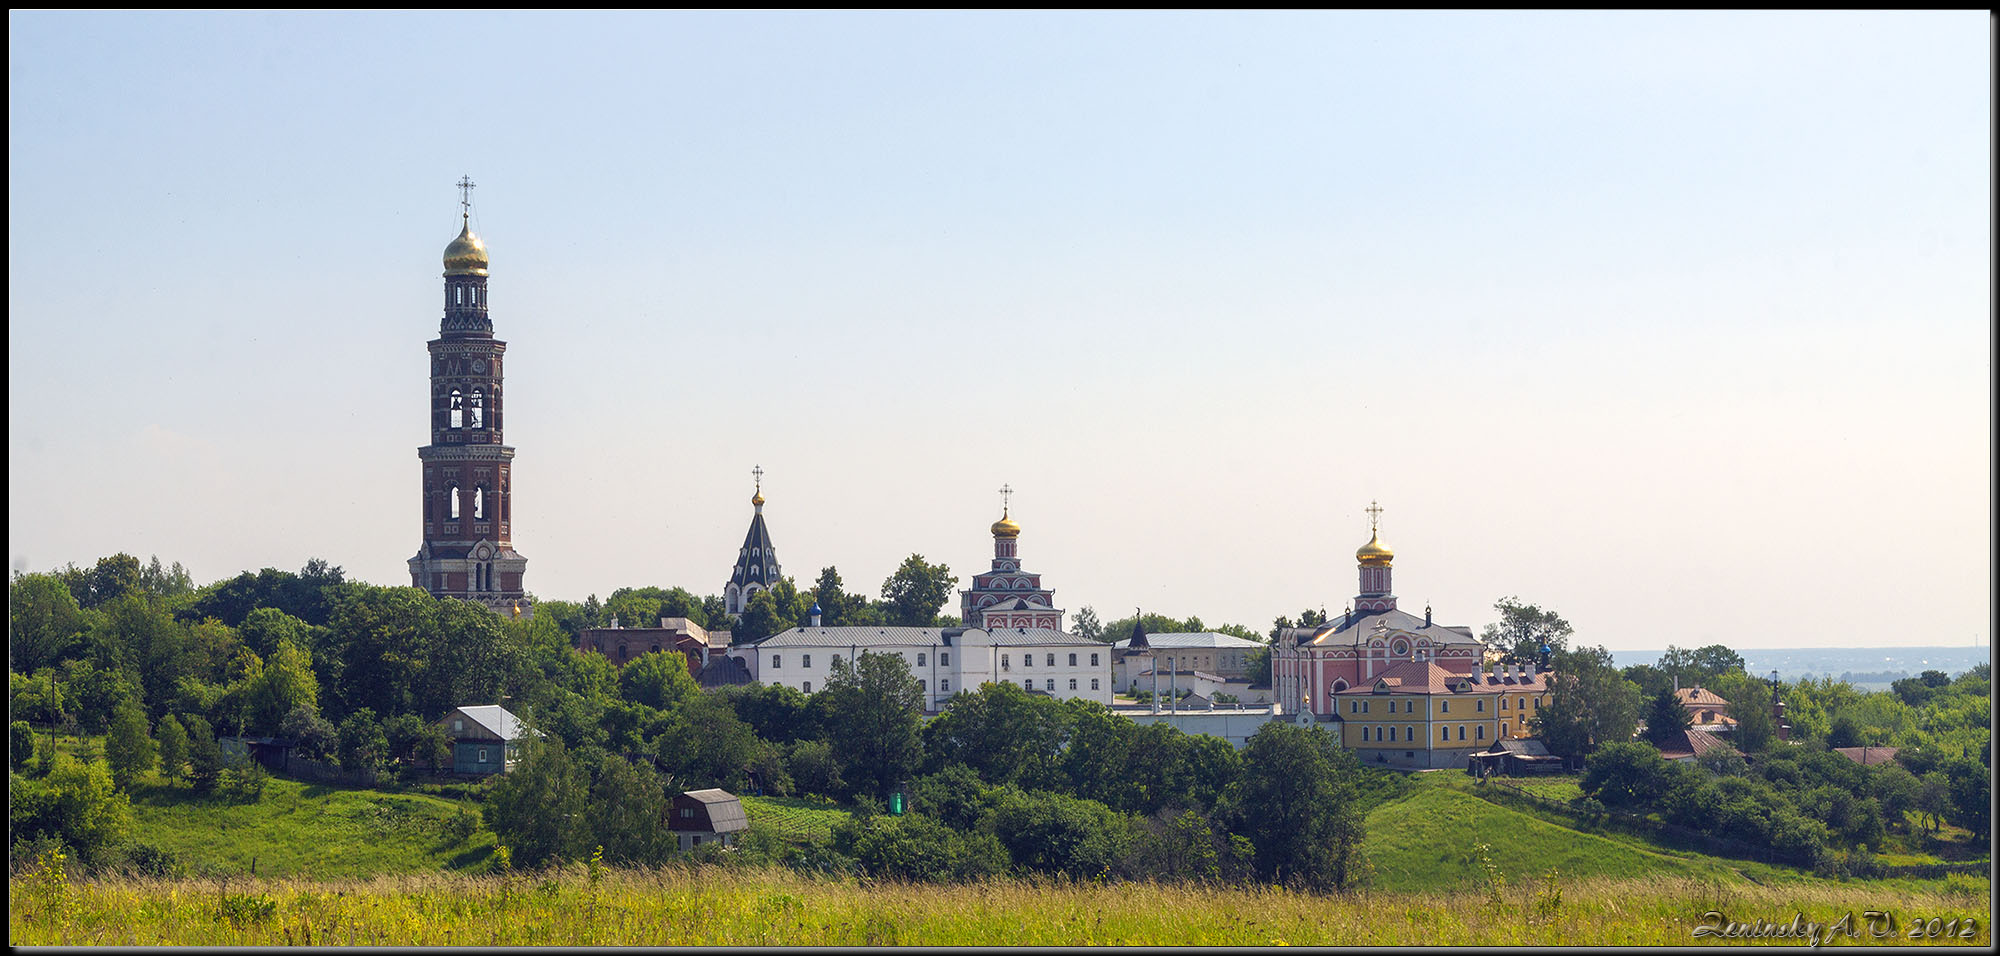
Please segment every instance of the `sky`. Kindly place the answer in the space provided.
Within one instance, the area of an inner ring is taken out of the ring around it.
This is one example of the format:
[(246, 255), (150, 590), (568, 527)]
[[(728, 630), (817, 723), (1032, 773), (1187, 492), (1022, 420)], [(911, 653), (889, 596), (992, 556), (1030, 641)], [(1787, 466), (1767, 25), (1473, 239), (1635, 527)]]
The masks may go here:
[(1145, 611), (1267, 630), (1276, 616), (1347, 606), (1375, 501), (1403, 607), (1480, 630), (1507, 595), (1561, 613), (1582, 643), (1613, 648), (1964, 645), (1990, 641), (1993, 617), (1993, 58), (1987, 13), (119, 13), (9, 12), (9, 567), (21, 573), (123, 552), (185, 564), (198, 584), (320, 556), (362, 581), (400, 586), (421, 540), (418, 447), (428, 441), (427, 342), (439, 333), (442, 249), (459, 231), (458, 177), (474, 180), (472, 223), (491, 253), (490, 314), (507, 349), (507, 443), (516, 448), (514, 541), (536, 598), (574, 600), (646, 584), (720, 594), (750, 518), (756, 465), (780, 562), (803, 585), (835, 565), (849, 590), (870, 594), (913, 552), (968, 578), (988, 565), (1005, 483), (1024, 561), (1070, 614)]

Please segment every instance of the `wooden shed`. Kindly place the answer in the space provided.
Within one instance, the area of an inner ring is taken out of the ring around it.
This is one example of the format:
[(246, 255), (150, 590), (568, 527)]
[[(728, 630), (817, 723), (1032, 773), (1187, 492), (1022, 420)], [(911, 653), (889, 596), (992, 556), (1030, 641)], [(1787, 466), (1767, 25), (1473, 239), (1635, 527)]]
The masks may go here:
[(685, 851), (706, 843), (719, 843), (725, 847), (734, 846), (749, 827), (747, 816), (738, 797), (720, 788), (684, 792), (674, 798), (669, 809), (668, 829), (676, 836), (680, 848)]

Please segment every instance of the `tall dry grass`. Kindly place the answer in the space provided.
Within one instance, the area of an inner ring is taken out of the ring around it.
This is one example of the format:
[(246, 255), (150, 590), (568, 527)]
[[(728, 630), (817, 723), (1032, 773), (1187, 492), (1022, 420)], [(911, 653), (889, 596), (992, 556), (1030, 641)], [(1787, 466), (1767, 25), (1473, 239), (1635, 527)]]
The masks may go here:
[(60, 884), (30, 875), (10, 881), (10, 937), (16, 945), (650, 945), (654, 946), (865, 945), (1323, 945), (1690, 945), (1713, 941), (1691, 936), (1711, 909), (1743, 922), (1835, 921), (1851, 913), (1858, 929), (1865, 909), (1894, 911), (1904, 932), (1921, 917), (1977, 919), (1973, 938), (1920, 941), (1990, 946), (1989, 881), (1958, 878), (1951, 883), (1805, 882), (1774, 886), (1685, 878), (1542, 880), (1462, 891), (1312, 895), (1279, 888), (1075, 883), (1063, 880), (1003, 880), (956, 887), (821, 879), (786, 871), (728, 867), (616, 869), (574, 866), (561, 871), (509, 876), (416, 875), (341, 881), (174, 881), (126, 879)]

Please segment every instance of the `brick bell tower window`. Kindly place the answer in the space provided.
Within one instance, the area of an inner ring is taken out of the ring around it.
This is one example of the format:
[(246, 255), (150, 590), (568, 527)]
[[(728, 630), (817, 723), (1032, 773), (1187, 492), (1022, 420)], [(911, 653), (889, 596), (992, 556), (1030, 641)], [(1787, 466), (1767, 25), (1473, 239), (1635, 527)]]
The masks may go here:
[(469, 412), (469, 427), (476, 429), (484, 428), (483, 403), (483, 391), (475, 389), (470, 395)]
[(449, 505), (449, 517), (454, 520), (460, 518), (460, 495), (458, 487), (454, 485), (448, 489)]
[(455, 388), (450, 391), (448, 428), (458, 429), (463, 427), (464, 410), (462, 393)]
[(483, 488), (476, 488), (473, 497), (473, 517), (476, 519), (484, 519), (485, 515), (484, 508), (484, 492)]

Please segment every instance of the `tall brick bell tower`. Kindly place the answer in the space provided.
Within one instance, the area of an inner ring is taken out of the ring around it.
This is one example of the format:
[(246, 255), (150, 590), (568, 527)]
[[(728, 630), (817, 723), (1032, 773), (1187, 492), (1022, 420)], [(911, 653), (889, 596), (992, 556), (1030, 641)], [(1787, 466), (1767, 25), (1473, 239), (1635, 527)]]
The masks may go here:
[(430, 341), (430, 443), (417, 449), (422, 463), (423, 545), (409, 563), (413, 584), (438, 597), (453, 597), (476, 602), (508, 616), (527, 617), (533, 613), (522, 584), (527, 559), (511, 548), (513, 517), (511, 463), (516, 450), (503, 444), (502, 360), (507, 345), (493, 337), (487, 299), (488, 259), (484, 244), (469, 228), (471, 180), (462, 177), (460, 183), (463, 229), (443, 252), (445, 305), (439, 338)]

